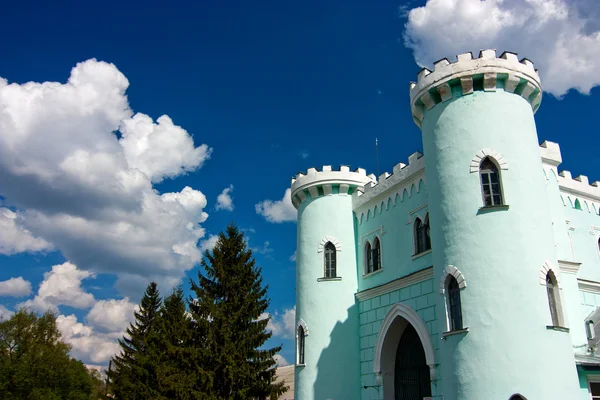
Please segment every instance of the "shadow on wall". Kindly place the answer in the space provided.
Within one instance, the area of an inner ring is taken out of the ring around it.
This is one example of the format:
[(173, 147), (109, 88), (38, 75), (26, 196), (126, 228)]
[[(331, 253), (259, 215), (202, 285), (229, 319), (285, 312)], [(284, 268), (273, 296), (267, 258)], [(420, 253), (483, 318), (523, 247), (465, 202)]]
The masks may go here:
[(358, 307), (356, 303), (347, 310), (347, 317), (345, 322), (337, 322), (330, 336), (330, 343), (322, 352), (317, 363), (317, 378), (314, 385), (314, 400), (352, 400), (360, 398), (360, 360), (359, 337)]

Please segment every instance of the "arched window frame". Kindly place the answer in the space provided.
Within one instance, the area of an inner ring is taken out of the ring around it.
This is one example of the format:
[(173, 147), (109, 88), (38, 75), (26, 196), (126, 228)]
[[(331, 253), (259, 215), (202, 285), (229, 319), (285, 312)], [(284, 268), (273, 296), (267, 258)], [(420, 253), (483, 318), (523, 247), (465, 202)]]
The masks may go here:
[(431, 250), (430, 228), (429, 219), (429, 214), (427, 213), (423, 221), (418, 217), (416, 217), (413, 226), (414, 248), (414, 256)]
[(370, 273), (373, 272), (372, 248), (370, 241), (366, 240), (364, 247), (364, 273), (365, 275)]
[[(545, 286), (547, 299), (551, 320), (551, 327), (566, 327), (562, 304), (561, 287), (560, 276), (559, 272), (550, 261), (546, 261), (542, 266), (539, 273), (539, 277), (540, 285)], [(547, 285), (550, 282), (552, 286)]]
[(371, 272), (375, 272), (378, 271), (382, 269), (382, 249), (380, 237), (376, 236), (373, 240), (372, 254), (373, 264), (373, 271)]
[(324, 247), (323, 255), (324, 273), (324, 277), (329, 279), (337, 277), (337, 250), (335, 246), (332, 242), (327, 242)]
[[(469, 329), (465, 326), (462, 310), (462, 306), (461, 293), (467, 286), (465, 278), (459, 269), (454, 266), (450, 265), (445, 269), (440, 282), (440, 294), (444, 295), (444, 300), (446, 315), (446, 323), (447, 333), (454, 332), (461, 332)], [(452, 288), (449, 285), (454, 284)]]
[(309, 335), (309, 332), (305, 322), (301, 319), (300, 319), (297, 326), (296, 333), (296, 366), (304, 366), (305, 364), (306, 337)]
[[(481, 161), (479, 165), (479, 175), (483, 206), (486, 207), (493, 207), (506, 205), (502, 181), (501, 168), (497, 160), (490, 156), (485, 156)], [(488, 168), (485, 165), (488, 161), (494, 169)]]

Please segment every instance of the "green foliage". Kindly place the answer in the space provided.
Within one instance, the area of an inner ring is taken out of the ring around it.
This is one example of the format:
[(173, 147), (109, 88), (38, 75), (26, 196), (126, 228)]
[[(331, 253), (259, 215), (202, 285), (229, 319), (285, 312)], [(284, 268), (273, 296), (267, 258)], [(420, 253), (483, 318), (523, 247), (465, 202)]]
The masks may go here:
[(71, 358), (68, 354), (70, 347), (61, 341), (61, 335), (57, 328), (55, 315), (49, 312), (39, 316), (22, 308), (8, 320), (0, 321), (0, 399), (62, 400), (86, 400), (93, 399), (93, 387), (95, 383), (93, 376), (81, 362)]
[(147, 288), (141, 302), (139, 311), (134, 313), (135, 321), (127, 328), (125, 337), (119, 341), (121, 348), (120, 354), (113, 357), (111, 367), (107, 373), (111, 381), (111, 393), (118, 399), (136, 400), (141, 399), (162, 399), (158, 386), (159, 348), (160, 339), (159, 330), (159, 311), (162, 303), (156, 283), (152, 282)]
[(262, 285), (261, 269), (255, 265), (251, 250), (247, 248), (243, 233), (233, 224), (227, 227), (226, 232), (220, 234), (212, 253), (207, 251), (201, 265), (206, 273), (198, 275), (198, 283), (191, 282), (196, 299), (189, 301), (189, 307), (193, 322), (193, 339), (202, 346), (202, 351), (195, 354), (195, 363), (202, 366), (209, 371), (213, 371), (210, 389), (211, 398), (222, 399), (276, 398), (285, 391), (283, 383), (274, 383), (275, 366), (274, 355), (280, 351), (281, 346), (265, 350), (261, 348), (272, 335), (266, 329), (268, 319), (261, 319), (269, 304), (267, 296), (267, 287)]

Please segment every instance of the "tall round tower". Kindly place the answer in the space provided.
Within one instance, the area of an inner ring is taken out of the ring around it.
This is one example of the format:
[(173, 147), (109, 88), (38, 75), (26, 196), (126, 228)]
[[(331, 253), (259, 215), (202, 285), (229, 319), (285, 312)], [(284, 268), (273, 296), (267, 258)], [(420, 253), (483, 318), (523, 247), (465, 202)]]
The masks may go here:
[(296, 285), (296, 345), (295, 398), (304, 400), (343, 399), (347, 400), (358, 399), (360, 375), (359, 369), (358, 316), (354, 296), (357, 290), (357, 269), (355, 245), (355, 227), (351, 193), (371, 180), (361, 168), (352, 173), (348, 167), (342, 166), (339, 171), (333, 171), (330, 166), (325, 166), (321, 172), (311, 167), (306, 174), (299, 173), (292, 181), (291, 192), (293, 204), (298, 210), (296, 264), (297, 268)]
[[(457, 62), (451, 63), (445, 59), (436, 62), (434, 71), (423, 69), (418, 76), (418, 82), (411, 84), (410, 96), (413, 118), (422, 131), (428, 192), (434, 271), (441, 293), (437, 307), (440, 332), (446, 332), (440, 345), (442, 391), (445, 398), (459, 400), (508, 399), (516, 393), (528, 399), (569, 399), (579, 388), (569, 335), (564, 328), (564, 314), (558, 310), (560, 322), (553, 321), (545, 272), (552, 270), (556, 281), (560, 280), (534, 116), (542, 97), (539, 77), (530, 60), (518, 60), (516, 54), (505, 52), (497, 58), (495, 50), (485, 50), (475, 59), (468, 53), (459, 55)], [(463, 329), (453, 329), (456, 298), (449, 298), (452, 291), (459, 294)], [(459, 281), (454, 287), (445, 286), (450, 274)]]

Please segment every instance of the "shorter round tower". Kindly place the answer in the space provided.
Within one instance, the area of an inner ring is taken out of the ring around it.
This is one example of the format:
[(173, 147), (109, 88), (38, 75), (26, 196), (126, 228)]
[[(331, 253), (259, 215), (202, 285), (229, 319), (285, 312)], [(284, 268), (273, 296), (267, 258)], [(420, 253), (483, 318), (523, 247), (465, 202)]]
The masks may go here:
[(291, 191), (292, 202), (298, 211), (296, 265), (296, 343), (295, 398), (305, 400), (340, 399), (351, 400), (359, 398), (360, 370), (359, 346), (357, 333), (358, 319), (354, 296), (357, 290), (357, 264), (355, 246), (355, 223), (352, 205), (352, 193), (372, 180), (361, 168), (353, 172), (345, 165), (337, 172), (329, 166), (324, 166), (321, 172), (312, 167), (306, 174), (300, 173), (292, 180)]

